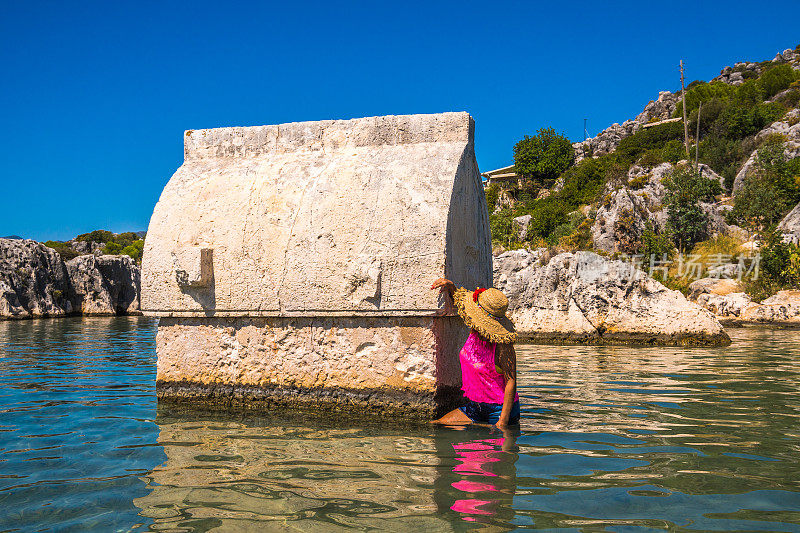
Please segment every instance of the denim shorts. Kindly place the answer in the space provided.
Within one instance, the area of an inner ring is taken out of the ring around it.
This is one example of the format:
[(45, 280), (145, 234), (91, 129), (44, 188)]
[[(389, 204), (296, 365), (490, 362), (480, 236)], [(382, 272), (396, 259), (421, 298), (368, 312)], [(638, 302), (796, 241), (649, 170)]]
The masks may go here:
[[(459, 409), (475, 423), (494, 424), (498, 422), (502, 410), (503, 404), (478, 402), (468, 399), (466, 404)], [(512, 407), (508, 422), (509, 425), (516, 424), (519, 422), (520, 414), (520, 408), (519, 401), (515, 401)]]

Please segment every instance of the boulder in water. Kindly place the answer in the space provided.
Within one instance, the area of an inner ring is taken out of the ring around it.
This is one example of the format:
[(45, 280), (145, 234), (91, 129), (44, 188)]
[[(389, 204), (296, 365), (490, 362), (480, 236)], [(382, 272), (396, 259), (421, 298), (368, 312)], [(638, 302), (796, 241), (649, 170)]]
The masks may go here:
[(139, 298), (140, 272), (132, 258), (122, 255), (82, 255), (66, 262), (72, 287), (71, 297), (75, 310), (84, 315), (106, 315), (135, 314), (139, 312)]
[(1, 238), (0, 243), (0, 319), (7, 318), (53, 317), (66, 315), (74, 311), (69, 297), (70, 283), (67, 271), (59, 254), (54, 250), (38, 242), (27, 239), (9, 239)]
[(591, 252), (560, 253), (549, 259), (543, 250), (533, 251), (519, 250), (502, 254), (494, 259), (494, 284), (509, 297), (509, 315), (514, 321), (520, 334), (536, 342), (610, 343), (689, 345), (724, 345), (731, 342), (718, 320), (708, 311), (689, 301), (678, 291), (671, 290), (627, 262), (608, 259)]

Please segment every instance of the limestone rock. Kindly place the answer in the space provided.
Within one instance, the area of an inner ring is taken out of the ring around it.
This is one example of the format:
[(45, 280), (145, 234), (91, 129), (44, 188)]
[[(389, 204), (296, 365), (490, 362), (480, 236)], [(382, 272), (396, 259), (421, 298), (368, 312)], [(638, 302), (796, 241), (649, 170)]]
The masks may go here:
[(730, 340), (718, 321), (707, 311), (687, 300), (680, 292), (670, 290), (629, 263), (608, 259), (591, 252), (562, 253), (547, 260), (543, 251), (530, 252), (520, 250), (499, 255), (494, 262), (494, 284), (509, 297), (509, 314), (520, 332), (538, 342), (625, 343), (692, 345), (708, 345), (727, 344)]
[(102, 255), (102, 251), (104, 247), (103, 243), (96, 242), (90, 241), (92, 242), (72, 240), (66, 243), (77, 253), (83, 255), (89, 254), (98, 255)]
[(742, 312), (741, 317), (744, 321), (755, 323), (769, 323), (789, 325), (800, 325), (800, 291), (794, 290), (783, 290), (764, 300), (759, 304), (750, 305)]
[(711, 82), (720, 82), (732, 85), (741, 85), (747, 78), (760, 76), (762, 69), (758, 63), (750, 62), (737, 62), (734, 67), (726, 66), (720, 71), (720, 75), (712, 79)]
[(723, 296), (735, 292), (741, 292), (741, 285), (738, 280), (726, 278), (719, 278), (707, 277), (695, 281), (689, 285), (689, 299), (694, 301), (702, 294), (711, 294)]
[(56, 251), (33, 240), (22, 240), (0, 239), (0, 318), (25, 318), (66, 316), (75, 313), (90, 315), (138, 314), (140, 276), (138, 267), (129, 256), (104, 256), (86, 255), (77, 257), (65, 263)]
[(724, 295), (711, 294), (707, 293), (702, 294), (697, 298), (696, 303), (713, 314), (721, 321), (727, 319), (740, 317), (752, 304), (751, 298), (743, 292), (735, 292)]
[(66, 262), (66, 266), (71, 282), (71, 299), (75, 310), (84, 315), (109, 315), (134, 314), (139, 312), (139, 300), (140, 272), (138, 267), (130, 257), (122, 255), (118, 256), (110, 255), (82, 255)]
[(67, 315), (73, 311), (69, 296), (70, 283), (66, 268), (59, 254), (54, 250), (32, 240), (24, 239), (0, 239), (0, 319), (7, 318), (55, 317)]
[(777, 228), (779, 230), (780, 230), (789, 241), (796, 243), (800, 242), (800, 202), (782, 219)]
[(693, 301), (702, 307), (708, 310), (720, 319), (735, 317), (740, 317), (743, 312), (752, 302), (751, 298), (742, 291), (741, 285), (736, 279), (716, 278), (703, 278), (692, 283), (689, 287), (689, 300)]
[(605, 251), (630, 253), (644, 230), (648, 221), (657, 229), (663, 230), (666, 226), (666, 213), (661, 206), (667, 191), (661, 182), (673, 169), (671, 163), (664, 163), (650, 170), (635, 166), (630, 169), (628, 175), (628, 183), (636, 182), (638, 187), (610, 183), (606, 188), (596, 214), (595, 221), (591, 229), (594, 248)]
[(514, 228), (517, 233), (519, 241), (525, 241), (527, 236), (527, 232), (531, 219), (531, 215), (522, 215), (524, 216), (515, 217), (512, 221)]

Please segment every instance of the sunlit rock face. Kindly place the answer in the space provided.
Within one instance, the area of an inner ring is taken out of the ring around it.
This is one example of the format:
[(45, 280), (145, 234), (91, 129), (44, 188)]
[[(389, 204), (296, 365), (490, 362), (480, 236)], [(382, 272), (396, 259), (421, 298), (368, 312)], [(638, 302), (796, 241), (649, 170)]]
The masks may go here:
[(507, 252), (495, 258), (495, 285), (509, 297), (509, 315), (514, 320), (519, 334), (537, 342), (603, 344), (626, 344), (704, 346), (730, 344), (730, 339), (716, 318), (708, 311), (689, 301), (678, 291), (670, 290), (631, 263), (619, 260), (612, 260), (591, 252), (562, 253), (551, 257), (544, 248), (533, 251), (519, 250)]
[(157, 340), (159, 393), (162, 397), (201, 398), (246, 404), (252, 400), (314, 405), (320, 408), (347, 406), (424, 417), (444, 407), (446, 391), (456, 391), (459, 384), (457, 352), (465, 332), (452, 317), (438, 317), (442, 302), (429, 288), (432, 281), (442, 275), (467, 288), (491, 285), (491, 254), (487, 212), (474, 153), (472, 120), (466, 112), (431, 115), (392, 116), (254, 127), (186, 131), (185, 161), (166, 185), (148, 227), (142, 270), (142, 308), (145, 314), (162, 317)]

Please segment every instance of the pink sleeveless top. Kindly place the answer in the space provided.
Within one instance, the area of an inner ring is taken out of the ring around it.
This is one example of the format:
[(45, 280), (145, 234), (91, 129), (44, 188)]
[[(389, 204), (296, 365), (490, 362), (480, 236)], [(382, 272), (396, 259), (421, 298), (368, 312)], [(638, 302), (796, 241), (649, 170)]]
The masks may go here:
[[(497, 372), (495, 365), (495, 354), (496, 344), (483, 339), (473, 329), (460, 353), (460, 361), (462, 373), (462, 390), (467, 398), (476, 402), (495, 403), (503, 404), (504, 394), (506, 380), (502, 374)], [(514, 400), (519, 399), (518, 394)]]

